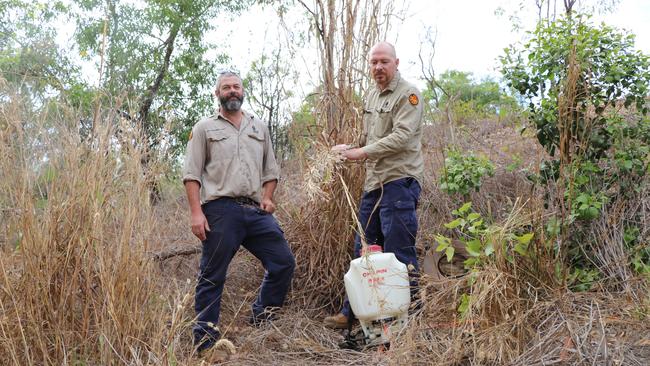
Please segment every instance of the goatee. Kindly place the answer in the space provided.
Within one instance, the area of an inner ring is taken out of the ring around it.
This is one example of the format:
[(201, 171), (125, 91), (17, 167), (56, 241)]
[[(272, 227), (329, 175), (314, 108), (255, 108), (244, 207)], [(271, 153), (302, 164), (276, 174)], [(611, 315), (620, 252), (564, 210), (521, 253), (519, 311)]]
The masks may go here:
[[(235, 112), (240, 110), (243, 103), (244, 98), (243, 94), (241, 97), (233, 94), (232, 94), (225, 97), (221, 97), (220, 99), (220, 103), (223, 108), (227, 111), (231, 112)], [(230, 98), (234, 97), (237, 99), (232, 99)]]

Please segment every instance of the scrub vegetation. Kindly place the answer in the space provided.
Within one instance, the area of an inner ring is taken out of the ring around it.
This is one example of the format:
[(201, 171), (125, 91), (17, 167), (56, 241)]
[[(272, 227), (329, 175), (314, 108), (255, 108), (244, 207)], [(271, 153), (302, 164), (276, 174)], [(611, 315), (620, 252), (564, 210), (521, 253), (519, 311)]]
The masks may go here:
[[(393, 25), (381, 14), (399, 14), (391, 1), (316, 0), (312, 2), (260, 1), (284, 14), (291, 9), (304, 12), (310, 27), (286, 30), (297, 48), (311, 42), (318, 62), (314, 85), (318, 85), (297, 110), (281, 114), (291, 76), (278, 51), (259, 59), (245, 83), (256, 92), (252, 107), (269, 120), (283, 169), (276, 215), (296, 256), (297, 269), (287, 303), (273, 323), (256, 329), (246, 322), (264, 269), (245, 250), (230, 265), (222, 302), (221, 332), (237, 349), (218, 360), (230, 365), (493, 365), (580, 364), (645, 365), (650, 362), (650, 57), (634, 49), (634, 36), (592, 20), (565, 1), (566, 13), (543, 16), (524, 42), (507, 48), (501, 58), (502, 80), (477, 80), (463, 71), (432, 72), (431, 63), (423, 63), (425, 118), (424, 143), (426, 174), (419, 209), (418, 254), (422, 261), (420, 304), (390, 346), (355, 351), (339, 349), (342, 333), (324, 328), (321, 319), (339, 309), (344, 296), (343, 277), (352, 255), (356, 208), (364, 178), (363, 164), (337, 162), (330, 146), (359, 141), (363, 95), (371, 85), (365, 72), (368, 46), (386, 37)], [(0, 246), (0, 360), (6, 365), (197, 365), (210, 363), (195, 356), (191, 343), (194, 286), (200, 245), (189, 229), (189, 213), (178, 174), (179, 157), (190, 126), (198, 115), (209, 113), (211, 84), (219, 64), (228, 64), (227, 52), (208, 62), (210, 17), (242, 11), (248, 2), (179, 1), (134, 3), (81, 1), (44, 3), (13, 1), (0, 4)], [(99, 62), (99, 85), (85, 83), (68, 50), (56, 45), (54, 19), (72, 19), (79, 25), (74, 52)]]

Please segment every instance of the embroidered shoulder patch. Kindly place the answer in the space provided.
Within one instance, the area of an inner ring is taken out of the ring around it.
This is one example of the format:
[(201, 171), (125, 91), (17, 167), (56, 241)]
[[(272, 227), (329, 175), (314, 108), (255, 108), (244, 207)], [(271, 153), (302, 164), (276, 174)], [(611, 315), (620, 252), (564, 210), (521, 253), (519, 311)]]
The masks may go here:
[(418, 104), (419, 103), (419, 99), (417, 95), (415, 94), (410, 94), (408, 98), (409, 102), (414, 106)]

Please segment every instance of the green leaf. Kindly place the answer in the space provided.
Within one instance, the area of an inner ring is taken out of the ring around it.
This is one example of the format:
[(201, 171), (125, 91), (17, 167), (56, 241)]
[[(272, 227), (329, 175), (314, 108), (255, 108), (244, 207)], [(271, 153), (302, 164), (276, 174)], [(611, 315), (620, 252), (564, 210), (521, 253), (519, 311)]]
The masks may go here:
[(451, 239), (443, 235), (438, 234), (438, 235), (435, 236), (436, 242), (440, 245), (448, 245), (451, 243)]
[(464, 294), (462, 294), (460, 303), (458, 307), (458, 311), (461, 316), (464, 317), (467, 313), (469, 309), (470, 305), (470, 295)]
[(627, 170), (631, 170), (633, 167), (633, 162), (629, 160), (625, 160), (623, 164), (624, 168)]
[(449, 229), (453, 229), (458, 227), (459, 226), (460, 226), (463, 221), (462, 219), (458, 218), (448, 223), (444, 224), (445, 227)]
[(514, 247), (515, 252), (523, 256), (527, 256), (528, 254), (527, 249), (528, 249), (526, 244), (518, 243), (516, 243)]
[(463, 262), (466, 269), (467, 267), (468, 269), (473, 267), (479, 263), (479, 258), (475, 257), (469, 257), (471, 258), (468, 258)]
[(600, 213), (598, 209), (595, 207), (590, 207), (587, 211), (587, 218), (592, 219), (596, 218), (598, 217)]
[(467, 217), (467, 220), (471, 222), (472, 221), (476, 220), (476, 219), (480, 218), (480, 214), (475, 212), (472, 212), (474, 213), (470, 213)]
[(466, 203), (457, 210), (462, 214), (466, 213), (471, 207), (472, 203), (470, 202), (468, 202)]
[(452, 246), (448, 246), (445, 250), (446, 258), (448, 262), (450, 262), (454, 259), (453, 258), (455, 252), (455, 248)]
[(526, 245), (528, 245), (533, 237), (534, 235), (534, 233), (528, 233), (521, 236), (515, 236), (516, 240), (520, 243)]
[(486, 246), (484, 251), (487, 257), (494, 253), (494, 246), (492, 242), (489, 242)]
[(480, 240), (476, 239), (474, 239), (467, 242), (466, 243), (466, 248), (469, 254), (475, 257), (477, 257), (481, 255), (481, 244)]

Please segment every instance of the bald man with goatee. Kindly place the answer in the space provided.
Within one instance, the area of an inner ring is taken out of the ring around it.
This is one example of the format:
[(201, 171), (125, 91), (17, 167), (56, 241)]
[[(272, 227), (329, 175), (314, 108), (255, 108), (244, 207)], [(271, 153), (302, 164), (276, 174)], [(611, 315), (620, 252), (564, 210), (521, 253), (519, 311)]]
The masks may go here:
[[(359, 148), (348, 148), (347, 144), (334, 147), (347, 160), (364, 160), (366, 167), (364, 190), (359, 207), (358, 218), (363, 228), (366, 241), (369, 245), (375, 244), (383, 247), (384, 252), (393, 252), (398, 260), (407, 265), (410, 271), (412, 294), (416, 291), (418, 266), (415, 246), (418, 224), (416, 212), (424, 176), (424, 167), (422, 151), (422, 122), (423, 110), (420, 93), (416, 87), (402, 78), (398, 69), (399, 63), (394, 46), (387, 42), (380, 42), (372, 47), (369, 57), (370, 75), (375, 83), (365, 102), (363, 118), (363, 134)], [(346, 328), (351, 315), (351, 309), (347, 299), (340, 313), (326, 317), (324, 321), (327, 326), (338, 329)], [(359, 235), (356, 235), (354, 252), (355, 258), (360, 256), (361, 242)]]

